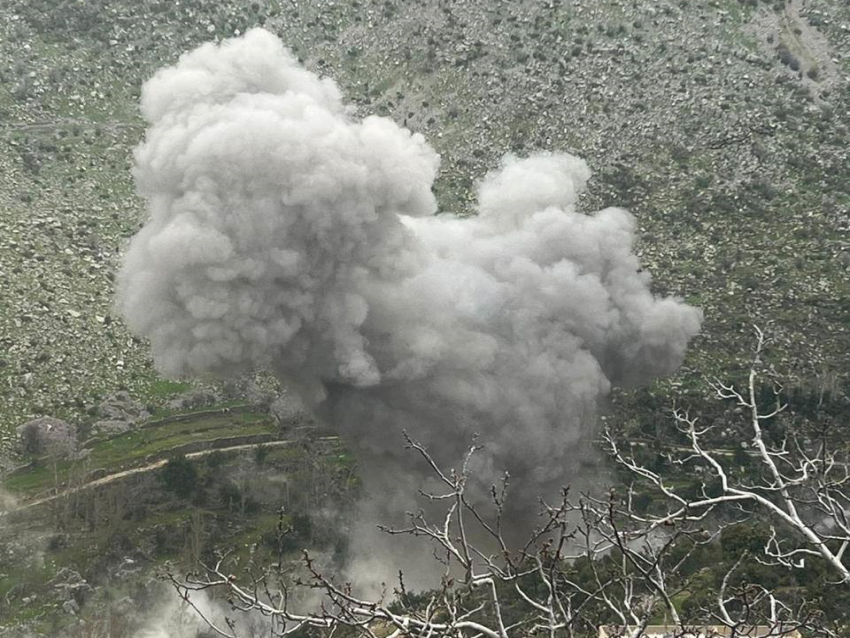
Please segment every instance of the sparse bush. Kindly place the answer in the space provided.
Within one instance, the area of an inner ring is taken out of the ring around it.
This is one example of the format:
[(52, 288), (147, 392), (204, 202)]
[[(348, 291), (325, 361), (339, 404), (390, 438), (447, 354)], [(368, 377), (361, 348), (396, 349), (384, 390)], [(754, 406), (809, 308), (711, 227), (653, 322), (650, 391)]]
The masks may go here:
[(41, 446), (38, 428), (32, 424), (27, 424), (19, 433), (25, 453), (31, 456), (38, 456), (41, 452)]
[(198, 475), (197, 470), (192, 462), (181, 455), (169, 460), (164, 467), (160, 475), (160, 478), (165, 488), (170, 491), (183, 498), (190, 496), (196, 488)]
[(242, 493), (238, 486), (233, 481), (225, 481), (219, 488), (218, 494), (220, 500), (228, 509), (230, 511), (236, 506), (238, 506), (242, 499)]
[(263, 466), (269, 453), (268, 447), (263, 445), (257, 445), (254, 449), (254, 462), (259, 466)]
[(63, 549), (68, 546), (68, 536), (65, 534), (55, 534), (49, 538), (47, 546), (47, 550), (50, 552), (55, 552)]
[(784, 44), (780, 44), (777, 48), (777, 52), (781, 63), (796, 71), (800, 70), (800, 63), (798, 59)]
[(201, 507), (206, 506), (209, 500), (208, 493), (204, 487), (200, 486), (195, 490), (192, 498), (192, 502), (194, 506)]
[(249, 515), (253, 515), (257, 514), (260, 510), (262, 505), (257, 499), (252, 496), (247, 496), (244, 501), (243, 508), (243, 513)]
[(218, 450), (216, 450), (207, 456), (205, 460), (206, 464), (209, 468), (215, 469), (221, 467), (224, 463), (226, 459), (224, 453)]

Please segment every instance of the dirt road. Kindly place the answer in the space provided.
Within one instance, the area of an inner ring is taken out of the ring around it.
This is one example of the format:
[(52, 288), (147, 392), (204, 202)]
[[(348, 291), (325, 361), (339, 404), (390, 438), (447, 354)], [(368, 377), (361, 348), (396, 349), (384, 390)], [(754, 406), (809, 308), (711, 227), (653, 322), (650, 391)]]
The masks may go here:
[[(67, 489), (59, 493), (33, 500), (0, 512), (0, 519), (9, 514), (24, 511), (79, 492), (97, 488), (134, 475), (151, 472), (163, 467), (169, 459), (162, 459), (144, 466), (129, 469), (104, 476), (77, 487)], [(260, 444), (252, 443), (205, 450), (189, 453), (184, 456), (188, 459), (200, 458), (218, 452), (224, 453), (254, 448), (260, 445), (264, 447), (279, 447), (293, 444), (291, 440), (280, 440)]]
[(785, 3), (782, 11), (778, 13), (767, 7), (756, 14), (753, 26), (756, 33), (766, 48), (774, 52), (778, 43), (784, 46), (797, 58), (802, 81), (813, 93), (815, 98), (819, 100), (819, 93), (841, 82), (841, 71), (837, 63), (837, 53), (824, 35), (805, 18), (805, 0), (790, 0)]

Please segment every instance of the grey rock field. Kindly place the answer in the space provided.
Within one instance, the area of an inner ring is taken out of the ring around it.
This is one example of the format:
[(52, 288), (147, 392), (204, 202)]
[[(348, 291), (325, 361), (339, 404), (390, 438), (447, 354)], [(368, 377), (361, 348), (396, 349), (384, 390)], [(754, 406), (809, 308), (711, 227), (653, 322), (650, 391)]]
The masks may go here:
[[(757, 322), (776, 338), (775, 368), (786, 375), (827, 379), (848, 371), (850, 190), (850, 6), (842, 0), (795, 0), (776, 4), (737, 0), (630, 2), (619, 0), (546, 0), (537, 2), (353, 0), (222, 2), (8, 0), (0, 14), (0, 456), (12, 446), (17, 425), (46, 414), (76, 423), (100, 421), (102, 430), (143, 415), (149, 403), (164, 405), (147, 344), (131, 336), (113, 312), (113, 281), (123, 248), (145, 218), (144, 204), (134, 193), (131, 171), (133, 149), (145, 134), (137, 103), (142, 82), (189, 48), (261, 25), (280, 36), (311, 71), (333, 78), (359, 115), (376, 113), (423, 134), (442, 156), (435, 189), (441, 212), (469, 215), (476, 182), (508, 152), (523, 155), (536, 150), (568, 151), (586, 159), (594, 173), (584, 204), (589, 211), (612, 204), (629, 208), (639, 220), (639, 255), (656, 292), (680, 296), (705, 310), (705, 323), (678, 379), (663, 382), (678, 387), (689, 380), (737, 369), (750, 344), (750, 325)], [(123, 406), (103, 402), (119, 389), (128, 394)]]

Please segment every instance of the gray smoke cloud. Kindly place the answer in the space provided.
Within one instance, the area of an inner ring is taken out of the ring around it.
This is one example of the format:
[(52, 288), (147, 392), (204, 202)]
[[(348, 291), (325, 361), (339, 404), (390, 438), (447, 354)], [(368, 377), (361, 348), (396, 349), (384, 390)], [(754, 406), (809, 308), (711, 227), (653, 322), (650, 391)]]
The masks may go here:
[(272, 369), (359, 452), (368, 486), (414, 484), (398, 461), (401, 427), (428, 446), (441, 463), (456, 463), (476, 431), (485, 446), (477, 470), (485, 483), (508, 469), (522, 492), (541, 493), (575, 475), (576, 448), (611, 385), (644, 383), (677, 368), (700, 325), (702, 313), (677, 299), (655, 297), (633, 251), (635, 223), (630, 213), (614, 207), (586, 214), (576, 208), (591, 173), (583, 160), (565, 153), (539, 153), (525, 159), (509, 156), (478, 185), (478, 215), (470, 219), (439, 215), (431, 189), (440, 159), (423, 138), (382, 117), (357, 118), (344, 104), (337, 85), (304, 69), (275, 36), (258, 28), (219, 45), (205, 44), (156, 74), (142, 89), (142, 111), (150, 126), (135, 154), (135, 180), (149, 207), (149, 220), (129, 244), (119, 279), (118, 305), (132, 331), (149, 339), (158, 368), (166, 375), (233, 374), (259, 368)]

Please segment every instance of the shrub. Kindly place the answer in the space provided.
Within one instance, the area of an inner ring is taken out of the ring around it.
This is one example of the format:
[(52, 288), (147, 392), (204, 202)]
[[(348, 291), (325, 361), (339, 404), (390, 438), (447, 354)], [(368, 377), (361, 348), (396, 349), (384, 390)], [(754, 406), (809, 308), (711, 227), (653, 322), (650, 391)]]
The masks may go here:
[(269, 447), (262, 445), (257, 445), (254, 449), (254, 462), (259, 466), (263, 466), (269, 453)]
[(225, 460), (225, 455), (220, 450), (214, 451), (206, 457), (205, 461), (208, 467), (215, 469), (220, 467), (224, 464)]
[(751, 525), (734, 525), (727, 527), (721, 532), (720, 543), (724, 554), (731, 560), (736, 560), (745, 551), (755, 554), (761, 553), (770, 535), (769, 527), (761, 522)]
[(183, 498), (190, 496), (197, 486), (197, 481), (198, 475), (195, 466), (181, 454), (169, 460), (164, 467), (160, 475), (161, 480), (165, 488)]
[(238, 486), (233, 481), (228, 481), (219, 486), (219, 498), (222, 503), (227, 506), (229, 510), (240, 503), (242, 498), (242, 493)]

